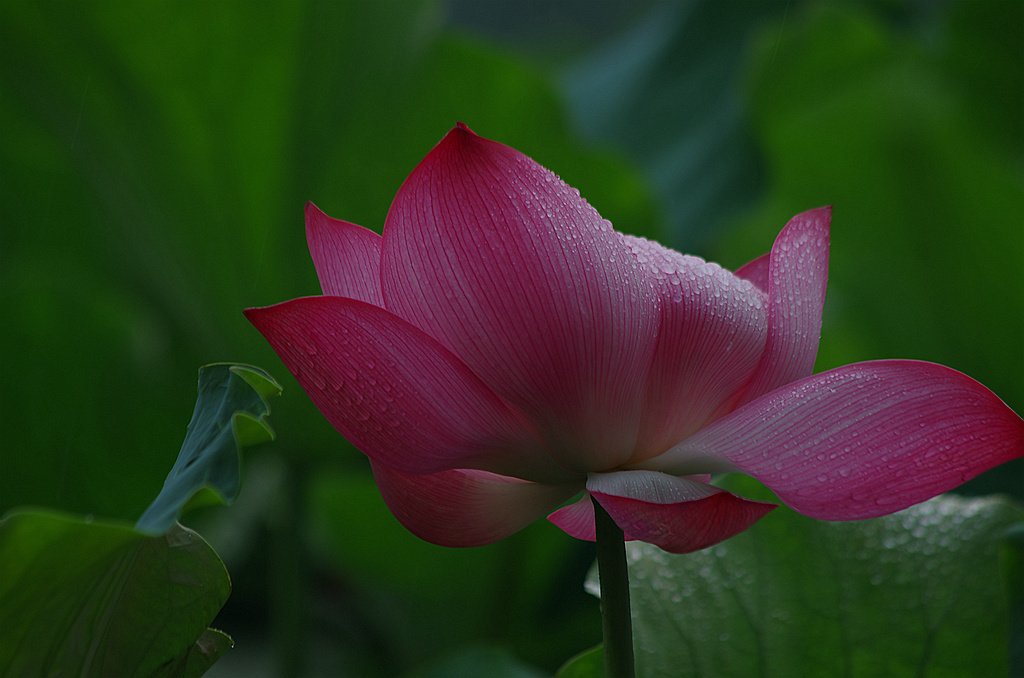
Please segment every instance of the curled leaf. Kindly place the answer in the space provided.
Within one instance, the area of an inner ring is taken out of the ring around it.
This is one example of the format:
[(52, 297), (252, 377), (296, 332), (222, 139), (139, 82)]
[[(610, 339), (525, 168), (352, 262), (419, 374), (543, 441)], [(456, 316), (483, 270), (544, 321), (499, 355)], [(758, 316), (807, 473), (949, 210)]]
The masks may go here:
[(154, 535), (162, 533), (172, 527), (187, 504), (233, 503), (240, 486), (240, 448), (274, 440), (274, 433), (266, 419), (270, 412), (268, 398), (281, 393), (281, 387), (267, 372), (255, 367), (235, 364), (219, 363), (200, 368), (197, 402), (180, 453), (159, 494), (138, 520), (135, 529)]

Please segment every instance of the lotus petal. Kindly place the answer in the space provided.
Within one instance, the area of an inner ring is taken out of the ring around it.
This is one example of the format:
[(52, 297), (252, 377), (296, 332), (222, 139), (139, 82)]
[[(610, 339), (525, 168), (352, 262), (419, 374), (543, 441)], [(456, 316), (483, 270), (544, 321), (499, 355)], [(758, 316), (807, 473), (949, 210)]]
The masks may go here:
[(642, 463), (643, 468), (677, 474), (716, 471), (738, 471), (758, 478), (789, 506), (810, 517), (834, 520), (862, 519), (890, 514), (954, 488), (990, 468), (1024, 455), (1024, 421), (981, 384), (945, 366), (922, 362), (895, 360), (852, 364), (796, 381), (759, 398), (696, 433), (663, 455)]
[(777, 506), (772, 504), (747, 500), (721, 489), (697, 480), (644, 471), (625, 471), (603, 474), (590, 474), (587, 484), (588, 496), (550, 515), (548, 519), (573, 536), (581, 539), (595, 540), (593, 500), (598, 501), (629, 539), (645, 541), (673, 553), (686, 553), (708, 547), (743, 531)]
[(767, 295), (769, 287), (769, 269), (771, 253), (769, 252), (749, 262), (735, 271), (735, 275), (751, 282), (762, 292)]
[(766, 296), (752, 284), (718, 266), (696, 257), (682, 255), (645, 239), (623, 236), (654, 282), (661, 297), (659, 330), (652, 362), (641, 427), (633, 463), (661, 453), (731, 408), (739, 391), (746, 385), (759, 362), (767, 336)]
[(307, 239), (310, 251), (324, 295), (352, 298), (383, 307), (383, 299), (380, 282), (380, 263), (381, 237), (376, 233), (355, 224), (329, 217), (310, 202), (305, 209)]
[(590, 205), (555, 175), (512, 148), (478, 137), (462, 124), (451, 131), (416, 168), (399, 190), (385, 224), (382, 257), (382, 282), (386, 308), (427, 332), (461, 359), (489, 388), (529, 416), (560, 465), (576, 471), (612, 468), (628, 460), (636, 438), (657, 321), (657, 302), (652, 286), (623, 241)]
[(422, 539), (441, 546), (460, 547), (484, 545), (498, 541), (529, 525), (578, 492), (583, 483), (563, 485), (542, 485), (482, 471), (460, 469), (419, 476), (405, 474), (376, 463), (372, 463), (375, 480), (389, 509), (404, 526)]
[(573, 476), (553, 463), (534, 435), (527, 421), (488, 389), (465, 365), (428, 335), (399, 318), (371, 304), (338, 297), (311, 297), (292, 300), (272, 307), (247, 310), (247, 317), (263, 334), (316, 405), (341, 434), (373, 460), (409, 474), (426, 474), (456, 468), (475, 468), (527, 479), (564, 481)]
[[(738, 404), (744, 404), (778, 387), (811, 374), (818, 349), (827, 279), (831, 207), (824, 207), (802, 213), (791, 219), (777, 237), (769, 254), (767, 277), (768, 307), (768, 339), (757, 370)], [(756, 284), (764, 282), (763, 263), (756, 259), (745, 272)]]

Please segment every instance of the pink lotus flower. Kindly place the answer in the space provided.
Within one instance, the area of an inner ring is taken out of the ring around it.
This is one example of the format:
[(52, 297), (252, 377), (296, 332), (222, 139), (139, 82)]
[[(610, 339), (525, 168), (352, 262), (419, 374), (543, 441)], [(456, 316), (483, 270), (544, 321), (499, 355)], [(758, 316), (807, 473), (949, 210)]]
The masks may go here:
[(926, 500), (1024, 452), (1024, 422), (984, 386), (942, 365), (901, 360), (858, 363), (812, 376), (826, 285), (830, 208), (798, 214), (781, 231), (770, 252), (735, 271), (617, 232), (574, 190), (520, 152), (477, 136), (460, 123), (438, 144), (405, 181), (394, 200), (381, 236), (360, 226), (329, 218), (310, 203), (306, 209), (307, 239), (324, 294), (245, 312), (336, 429), (369, 457), (378, 486), (392, 512), (408, 529), (427, 541), (450, 546), (482, 545), (499, 540), (544, 516), (576, 538), (594, 539), (594, 501), (598, 501), (627, 535), (676, 553), (701, 549), (744, 530), (776, 506), (744, 499), (709, 484), (709, 473), (738, 472), (758, 478), (792, 509), (812, 517), (838, 521), (881, 516)]

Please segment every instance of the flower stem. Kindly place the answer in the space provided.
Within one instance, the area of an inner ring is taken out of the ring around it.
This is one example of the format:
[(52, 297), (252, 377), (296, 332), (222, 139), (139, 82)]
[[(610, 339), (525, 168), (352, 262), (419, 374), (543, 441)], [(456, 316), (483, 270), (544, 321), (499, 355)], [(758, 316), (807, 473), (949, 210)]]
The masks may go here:
[(635, 675), (628, 575), (623, 532), (596, 500), (592, 500), (595, 513), (596, 541), (600, 584), (606, 678), (633, 678)]

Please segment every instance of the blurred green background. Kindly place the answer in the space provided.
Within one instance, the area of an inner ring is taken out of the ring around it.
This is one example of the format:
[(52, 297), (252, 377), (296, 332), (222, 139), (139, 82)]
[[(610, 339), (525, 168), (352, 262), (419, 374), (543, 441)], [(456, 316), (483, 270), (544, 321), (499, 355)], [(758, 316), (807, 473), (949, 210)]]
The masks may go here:
[[(443, 662), (485, 662), (493, 650), (547, 673), (600, 638), (597, 602), (582, 591), (593, 548), (542, 522), (493, 547), (451, 551), (420, 542), (398, 525), (380, 501), (364, 458), (336, 435), (241, 313), (242, 309), (320, 292), (305, 246), (302, 206), (309, 199), (329, 214), (379, 230), (402, 179), (456, 121), (521, 150), (561, 175), (619, 228), (734, 267), (764, 252), (790, 216), (817, 205), (834, 204), (832, 263), (818, 370), (860, 360), (894, 357), (940, 361), (979, 379), (1020, 413), (1024, 408), (1024, 8), (1019, 0), (831, 2), (787, 1), (319, 2), (62, 2), (3, 0), (0, 4), (0, 402), (0, 512), (27, 503), (134, 521), (157, 493), (177, 454), (195, 399), (196, 369), (209, 361), (244, 361), (265, 367), (286, 386), (273, 405), (278, 441), (246, 455), (243, 494), (235, 506), (188, 517), (226, 560), (235, 589), (218, 622), (238, 644), (210, 675), (437, 675)], [(1018, 462), (980, 477), (964, 491), (1024, 494), (1024, 466)]]

